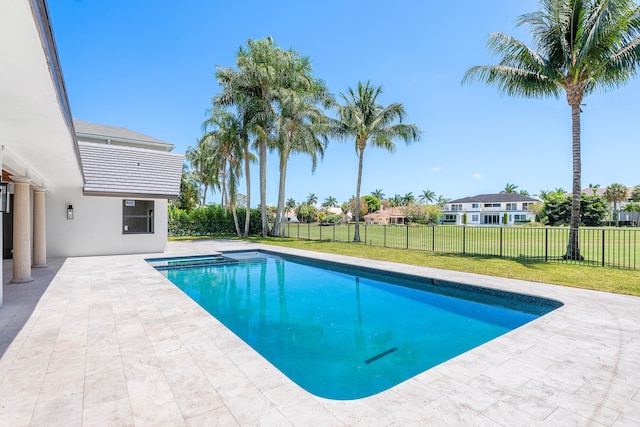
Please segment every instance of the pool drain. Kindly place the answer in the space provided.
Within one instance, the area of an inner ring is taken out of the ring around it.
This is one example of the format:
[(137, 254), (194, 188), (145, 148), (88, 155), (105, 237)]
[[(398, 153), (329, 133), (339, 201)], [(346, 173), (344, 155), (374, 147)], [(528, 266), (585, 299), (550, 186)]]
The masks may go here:
[(398, 348), (397, 347), (393, 347), (370, 358), (366, 360), (365, 359), (365, 364), (369, 364), (381, 358), (398, 350)]

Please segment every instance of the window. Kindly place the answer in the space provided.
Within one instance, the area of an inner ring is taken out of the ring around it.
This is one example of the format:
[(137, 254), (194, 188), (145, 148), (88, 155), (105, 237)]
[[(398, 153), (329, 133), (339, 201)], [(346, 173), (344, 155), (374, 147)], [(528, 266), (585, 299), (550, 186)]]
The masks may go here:
[(528, 206), (535, 204), (531, 202), (523, 202), (522, 207), (523, 205), (523, 210), (526, 210)]
[(501, 204), (499, 203), (486, 203), (485, 202), (484, 207), (499, 207), (497, 208), (501, 207)]
[(154, 233), (154, 201), (144, 200), (123, 200), (123, 234)]
[(514, 221), (519, 222), (528, 222), (528, 219), (526, 214), (514, 214)]
[(452, 204), (451, 206), (451, 210), (454, 211), (462, 211), (462, 204)]
[(477, 209), (479, 208), (479, 204), (477, 203), (473, 203), (472, 205), (472, 209)]
[(444, 222), (456, 222), (457, 218), (457, 215), (453, 214), (447, 214), (445, 215), (444, 216)]
[(507, 203), (506, 206), (506, 210), (510, 211), (517, 210), (517, 203)]
[(475, 214), (477, 215), (472, 215), (472, 222), (478, 222), (479, 220), (479, 215)]

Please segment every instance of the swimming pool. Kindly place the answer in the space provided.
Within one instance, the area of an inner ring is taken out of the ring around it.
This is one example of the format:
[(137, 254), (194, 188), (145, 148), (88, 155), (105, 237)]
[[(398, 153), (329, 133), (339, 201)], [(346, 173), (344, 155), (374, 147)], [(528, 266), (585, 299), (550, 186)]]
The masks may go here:
[(212, 256), (148, 260), (172, 282), (297, 384), (313, 394), (330, 399), (357, 399), (383, 391), (432, 367), (516, 328), (560, 306), (559, 302), (540, 298), (362, 268), (356, 268), (304, 258), (269, 254), (264, 252), (227, 252), (220, 256)]

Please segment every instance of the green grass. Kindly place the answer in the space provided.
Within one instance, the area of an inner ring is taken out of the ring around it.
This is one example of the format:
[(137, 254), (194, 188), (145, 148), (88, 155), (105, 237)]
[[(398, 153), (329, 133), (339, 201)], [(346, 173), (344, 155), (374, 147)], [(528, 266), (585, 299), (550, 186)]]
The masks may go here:
[(388, 248), (351, 243), (271, 238), (254, 238), (248, 239), (254, 242), (286, 247), (372, 259), (396, 262), (407, 264), (509, 278), (617, 293), (640, 296), (640, 275), (637, 271), (569, 264), (549, 263), (483, 256), (450, 254), (420, 250)]

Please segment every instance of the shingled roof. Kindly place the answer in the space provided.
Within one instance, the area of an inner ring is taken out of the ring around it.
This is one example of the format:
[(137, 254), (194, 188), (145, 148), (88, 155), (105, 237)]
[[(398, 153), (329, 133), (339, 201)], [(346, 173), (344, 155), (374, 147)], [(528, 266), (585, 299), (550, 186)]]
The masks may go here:
[(125, 128), (91, 123), (77, 119), (73, 119), (74, 128), (78, 139), (87, 138), (107, 141), (108, 140), (118, 141), (128, 143), (138, 143), (149, 144), (166, 151), (173, 149), (174, 145), (169, 143)]
[(179, 194), (183, 160), (183, 155), (163, 151), (80, 141), (78, 143), (85, 180), (83, 194), (90, 196), (108, 196), (176, 199)]
[(528, 196), (524, 196), (517, 193), (498, 193), (496, 194), (482, 194), (470, 197), (467, 197), (450, 201), (449, 204), (454, 203), (485, 203), (518, 202), (535, 202), (539, 200)]

